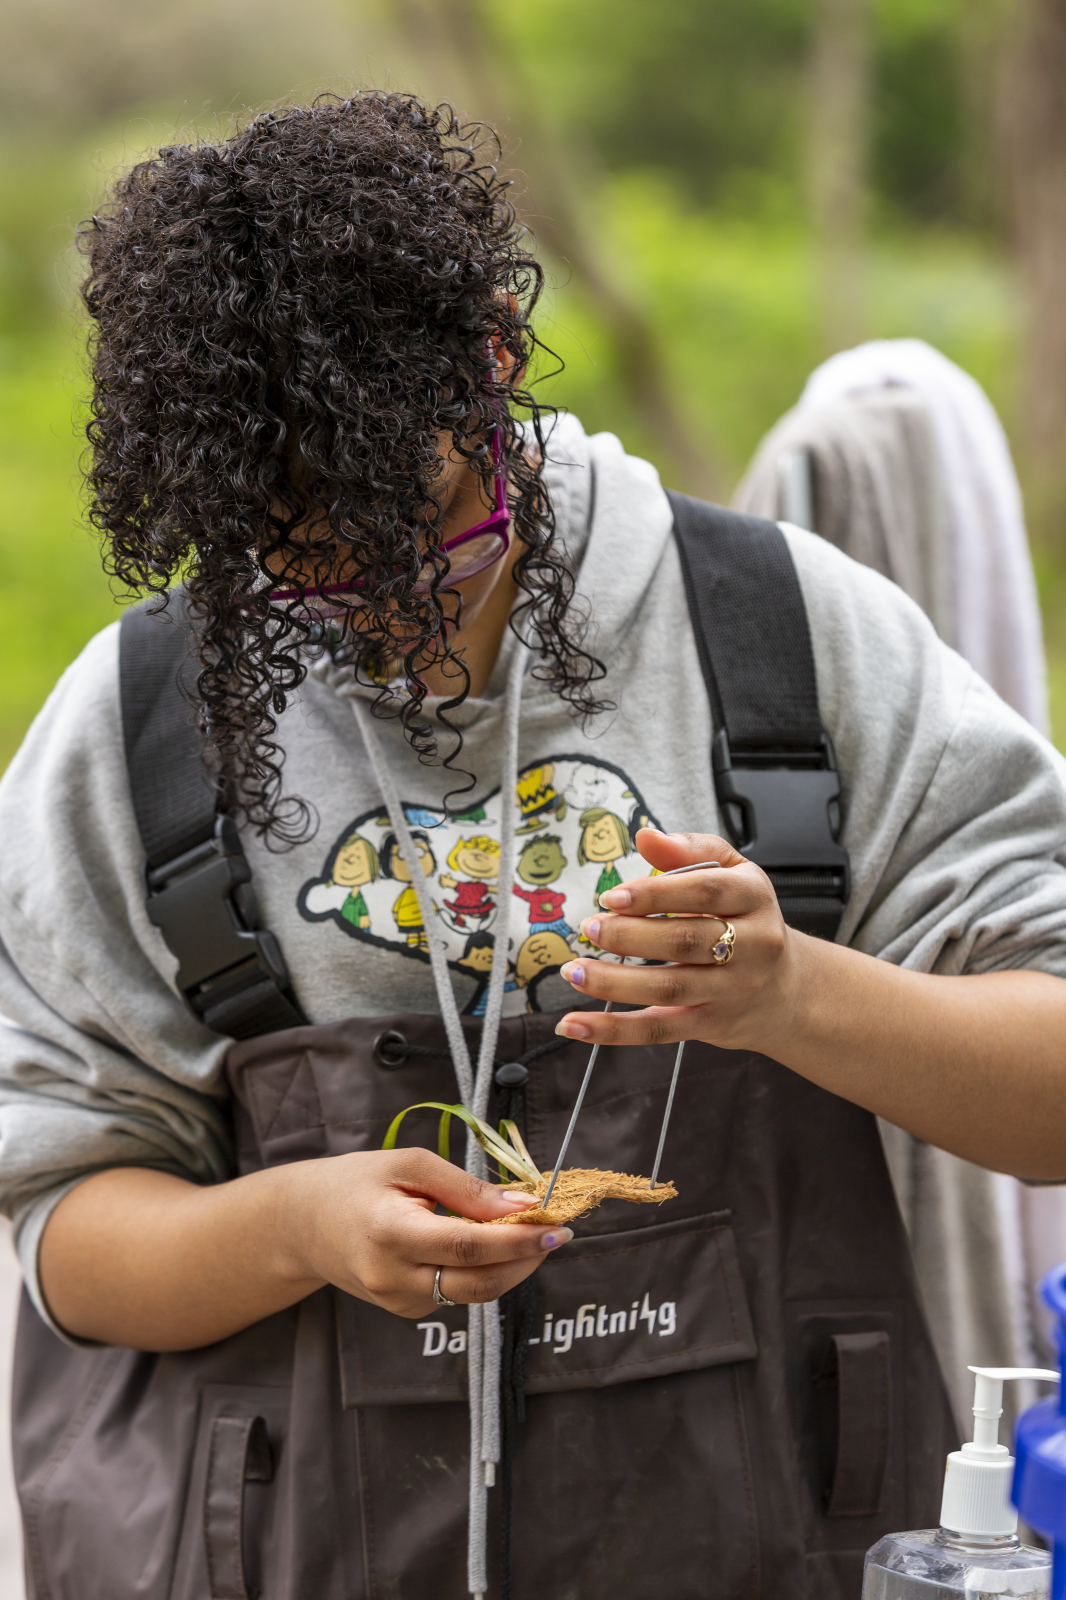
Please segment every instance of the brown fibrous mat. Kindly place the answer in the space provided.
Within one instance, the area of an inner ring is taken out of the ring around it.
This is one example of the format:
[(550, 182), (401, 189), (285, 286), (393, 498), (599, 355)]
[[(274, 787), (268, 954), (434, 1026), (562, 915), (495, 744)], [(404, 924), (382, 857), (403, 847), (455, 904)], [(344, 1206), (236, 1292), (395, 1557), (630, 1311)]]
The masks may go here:
[[(598, 1169), (567, 1169), (559, 1173), (548, 1212), (539, 1206), (495, 1220), (489, 1225), (564, 1223), (583, 1215), (608, 1199), (661, 1204), (665, 1199), (676, 1198), (677, 1192), (672, 1183), (660, 1180), (652, 1190), (649, 1178)], [(539, 1184), (508, 1182), (505, 1187), (508, 1191), (544, 1196), (551, 1176), (549, 1171), (543, 1173)]]

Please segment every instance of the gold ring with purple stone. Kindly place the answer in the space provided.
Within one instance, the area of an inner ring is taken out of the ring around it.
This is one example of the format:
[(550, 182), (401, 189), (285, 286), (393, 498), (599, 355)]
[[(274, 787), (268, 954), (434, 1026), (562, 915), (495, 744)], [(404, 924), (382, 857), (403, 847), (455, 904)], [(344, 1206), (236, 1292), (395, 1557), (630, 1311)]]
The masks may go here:
[(736, 931), (734, 925), (725, 918), (714, 918), (723, 924), (724, 932), (711, 951), (711, 959), (714, 964), (721, 966), (727, 964), (732, 957), (736, 938)]

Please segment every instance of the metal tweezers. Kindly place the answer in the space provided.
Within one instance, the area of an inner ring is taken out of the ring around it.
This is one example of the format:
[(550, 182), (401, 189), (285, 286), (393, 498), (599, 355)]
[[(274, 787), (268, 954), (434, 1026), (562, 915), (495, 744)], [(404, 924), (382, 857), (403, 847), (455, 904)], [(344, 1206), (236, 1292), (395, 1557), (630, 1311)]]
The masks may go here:
[[(546, 1211), (569, 1147), (600, 1049), (599, 1043), (593, 1046), (585, 1073), (557, 1160), (541, 1206)], [(649, 1188), (655, 1189), (674, 1101), (685, 1044), (684, 1040), (678, 1045)], [(658, 875), (669, 876), (721, 866), (718, 861), (703, 861), (669, 871)], [(608, 1001), (603, 1009), (605, 1014), (612, 1011), (614, 1002)]]

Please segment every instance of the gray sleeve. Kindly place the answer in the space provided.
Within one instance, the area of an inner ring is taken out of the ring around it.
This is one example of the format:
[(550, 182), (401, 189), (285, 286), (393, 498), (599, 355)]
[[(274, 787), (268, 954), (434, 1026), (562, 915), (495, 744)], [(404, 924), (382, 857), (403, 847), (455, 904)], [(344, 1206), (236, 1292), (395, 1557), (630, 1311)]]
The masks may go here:
[(1029, 967), (1066, 978), (1066, 762), (1040, 734), (1005, 704), (958, 655), (940, 642), (923, 613), (891, 582), (849, 560), (824, 541), (785, 525), (811, 621), (823, 720), (836, 745), (845, 803), (845, 841), (852, 861), (852, 895), (839, 938), (855, 948), (914, 970), (954, 974)]
[(37, 1279), (37, 1250), (45, 1224), (56, 1203), (74, 1184), (99, 1169), (121, 1165), (148, 1165), (206, 1184), (231, 1176), (232, 1154), (223, 1104), (222, 1062), (228, 1042), (198, 1024), (173, 987), (174, 960), (145, 913), (139, 872), (141, 851), (126, 781), (117, 693), (117, 627), (95, 639), (58, 685), (0, 785), (0, 1015), (0, 1209), (12, 1219), (24, 1274), (37, 1307), (48, 1318)]

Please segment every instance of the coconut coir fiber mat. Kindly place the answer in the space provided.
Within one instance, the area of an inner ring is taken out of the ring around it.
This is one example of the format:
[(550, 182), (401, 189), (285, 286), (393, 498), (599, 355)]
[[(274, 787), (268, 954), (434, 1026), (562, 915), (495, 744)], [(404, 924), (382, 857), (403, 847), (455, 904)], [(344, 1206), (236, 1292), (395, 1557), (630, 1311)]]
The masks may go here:
[[(583, 1215), (608, 1198), (633, 1202), (661, 1204), (664, 1200), (677, 1197), (673, 1183), (661, 1181), (651, 1190), (648, 1178), (597, 1169), (567, 1169), (560, 1173), (547, 1212), (540, 1206), (492, 1221), (489, 1225), (564, 1223)], [(539, 1184), (512, 1182), (505, 1184), (508, 1191), (544, 1196), (551, 1176), (549, 1171), (543, 1173)]]

